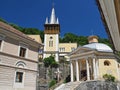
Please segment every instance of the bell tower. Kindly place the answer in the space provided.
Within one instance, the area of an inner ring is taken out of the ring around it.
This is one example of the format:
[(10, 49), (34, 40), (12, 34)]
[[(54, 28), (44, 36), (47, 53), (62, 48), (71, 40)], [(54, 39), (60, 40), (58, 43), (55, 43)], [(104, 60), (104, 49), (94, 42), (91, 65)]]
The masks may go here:
[(55, 14), (55, 10), (53, 6), (50, 19), (49, 21), (47, 17), (44, 25), (45, 30), (44, 31), (44, 53), (43, 58), (49, 57), (50, 55), (54, 55), (55, 56), (55, 60), (58, 61), (59, 59), (59, 38), (60, 30), (60, 26), (58, 18), (56, 18)]

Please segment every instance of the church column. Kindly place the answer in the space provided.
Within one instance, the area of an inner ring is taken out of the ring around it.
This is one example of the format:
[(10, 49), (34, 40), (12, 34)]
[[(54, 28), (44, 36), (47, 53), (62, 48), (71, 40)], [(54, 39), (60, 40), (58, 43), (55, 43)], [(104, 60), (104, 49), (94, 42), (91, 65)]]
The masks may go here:
[(119, 72), (118, 63), (119, 62), (115, 61), (116, 65), (117, 72), (118, 78), (118, 80), (120, 80), (120, 76)]
[(79, 71), (78, 64), (78, 60), (76, 60), (76, 80), (79, 81)]
[(73, 65), (71, 60), (70, 64), (71, 70), (71, 82), (75, 81), (73, 79)]
[(96, 80), (99, 76), (99, 66), (98, 68), (99, 64), (99, 63), (97, 59), (96, 60)]
[(90, 76), (89, 67), (88, 59), (86, 59), (86, 63), (87, 73), (87, 80), (90, 80)]
[(96, 62), (94, 57), (93, 60), (93, 65), (94, 77), (94, 81), (97, 77), (96, 72), (97, 74), (96, 67)]
[(79, 76), (81, 80), (81, 75), (82, 65), (80, 60), (79, 64), (80, 62), (79, 71)]

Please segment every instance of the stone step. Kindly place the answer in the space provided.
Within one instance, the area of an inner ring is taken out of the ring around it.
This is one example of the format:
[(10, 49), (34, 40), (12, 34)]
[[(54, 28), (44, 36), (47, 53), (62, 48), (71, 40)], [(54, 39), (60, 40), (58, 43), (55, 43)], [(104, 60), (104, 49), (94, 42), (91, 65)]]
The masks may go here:
[(74, 90), (74, 88), (75, 88), (82, 82), (68, 82), (70, 83), (62, 84), (58, 87), (55, 89), (53, 90)]

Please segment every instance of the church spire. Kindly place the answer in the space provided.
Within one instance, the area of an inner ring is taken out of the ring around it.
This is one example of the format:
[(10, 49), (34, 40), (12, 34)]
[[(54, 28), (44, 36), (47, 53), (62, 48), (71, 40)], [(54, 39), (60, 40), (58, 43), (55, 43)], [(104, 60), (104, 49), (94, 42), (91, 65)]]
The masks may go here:
[(50, 19), (49, 21), (47, 17), (45, 23), (46, 24), (59, 24), (59, 22), (58, 18), (56, 18), (54, 6), (54, 4), (53, 2), (52, 10), (50, 18)]
[(59, 24), (59, 21), (57, 17), (56, 25), (57, 24)]
[(55, 14), (54, 4), (53, 3), (52, 10), (51, 14), (50, 19), (46, 18), (45, 25), (44, 24), (45, 30), (45, 32), (43, 33), (48, 34), (59, 34), (60, 32), (60, 26), (59, 21)]
[(47, 16), (45, 23), (46, 24), (48, 24), (48, 18)]
[(50, 24), (55, 24), (56, 22), (55, 10), (53, 6), (50, 19)]

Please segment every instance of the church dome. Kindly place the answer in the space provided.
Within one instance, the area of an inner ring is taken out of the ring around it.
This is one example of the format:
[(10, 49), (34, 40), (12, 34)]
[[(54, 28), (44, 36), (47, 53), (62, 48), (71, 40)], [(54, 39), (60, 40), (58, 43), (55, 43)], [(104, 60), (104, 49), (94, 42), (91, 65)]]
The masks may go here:
[(92, 43), (82, 46), (86, 48), (94, 49), (98, 51), (107, 52), (113, 52), (113, 51), (110, 47), (105, 44), (101, 43)]

